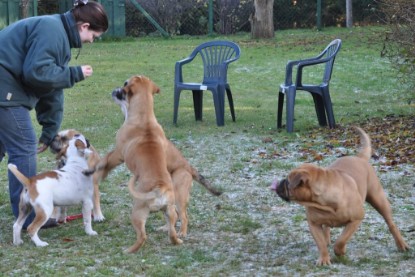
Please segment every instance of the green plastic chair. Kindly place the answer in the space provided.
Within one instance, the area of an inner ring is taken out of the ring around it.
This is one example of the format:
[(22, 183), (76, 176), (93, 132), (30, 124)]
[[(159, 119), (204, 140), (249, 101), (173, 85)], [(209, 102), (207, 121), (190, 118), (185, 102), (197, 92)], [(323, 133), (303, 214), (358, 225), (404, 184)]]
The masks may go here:
[[(286, 108), (286, 126), (287, 132), (293, 132), (294, 124), (294, 110), (296, 91), (299, 90), (309, 92), (312, 96), (314, 101), (316, 112), (320, 126), (327, 126), (327, 118), (328, 120), (329, 128), (335, 128), (335, 121), (329, 89), (329, 84), (331, 77), (335, 58), (341, 47), (341, 39), (334, 39), (317, 57), (294, 61), (289, 61), (286, 66), (286, 71), (285, 82), (280, 85), (278, 102), (277, 121), (277, 128), (282, 128), (282, 114), (284, 102), (284, 96), (287, 95)], [(321, 84), (316, 85), (304, 84), (302, 82), (303, 71), (304, 67), (314, 66), (319, 64), (325, 64), (325, 68)], [(296, 70), (296, 79), (294, 83), (292, 79), (294, 67)]]
[[(224, 115), (225, 91), (229, 102), (232, 119), (235, 122), (235, 116), (232, 93), (227, 80), (227, 71), (229, 63), (236, 61), (240, 56), (240, 48), (235, 42), (216, 40), (203, 43), (193, 50), (190, 56), (180, 61), (176, 62), (175, 69), (174, 92), (174, 112), (173, 123), (177, 124), (179, 102), (180, 96), (182, 90), (191, 90), (193, 94), (194, 111), (196, 120), (202, 120), (203, 104), (203, 91), (208, 90), (212, 92), (215, 110), (217, 126), (224, 126)], [(183, 66), (193, 61), (199, 54), (203, 62), (204, 72), (202, 83), (193, 83), (183, 82)]]

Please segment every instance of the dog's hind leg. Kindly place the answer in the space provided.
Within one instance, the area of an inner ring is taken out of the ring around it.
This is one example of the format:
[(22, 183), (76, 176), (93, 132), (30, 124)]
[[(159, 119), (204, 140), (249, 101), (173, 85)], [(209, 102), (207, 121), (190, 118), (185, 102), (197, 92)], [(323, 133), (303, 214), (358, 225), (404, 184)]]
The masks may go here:
[(172, 174), (172, 178), (175, 194), (175, 200), (177, 212), (181, 223), (180, 228), (178, 235), (180, 237), (186, 237), (188, 229), (188, 217), (187, 210), (193, 179), (192, 175), (186, 170), (180, 170)]
[(337, 256), (340, 256), (345, 255), (346, 251), (346, 245), (349, 240), (359, 227), (362, 220), (355, 220), (348, 223), (343, 230), (341, 234), (336, 241), (334, 245), (334, 251)]
[(166, 208), (165, 213), (165, 217), (169, 228), (168, 232), (171, 242), (176, 245), (184, 243), (183, 242), (182, 240), (178, 238), (177, 233), (175, 228), (175, 224), (177, 220), (177, 216), (176, 207), (175, 205), (169, 204)]
[(13, 244), (15, 245), (19, 245), (23, 243), (23, 241), (21, 238), (21, 231), (24, 224), (27, 218), (31, 212), (32, 210), (32, 206), (22, 198), (25, 196), (22, 194), (20, 199), (19, 206), (19, 215), (13, 226)]
[(410, 250), (408, 245), (403, 238), (399, 230), (395, 224), (392, 217), (392, 210), (389, 201), (388, 201), (381, 185), (380, 184), (377, 186), (378, 190), (376, 194), (371, 193), (367, 195), (366, 201), (381, 214), (385, 221), (388, 226), (389, 230), (393, 236), (396, 245), (399, 250), (404, 251)]
[(91, 235), (97, 235), (97, 232), (92, 229), (91, 217), (91, 213), (93, 206), (92, 200), (89, 198), (85, 200), (84, 200), (82, 209), (83, 217), (83, 221), (86, 234)]
[(53, 211), (53, 205), (51, 202), (51, 205), (46, 205), (41, 207), (35, 205), (34, 207), (36, 215), (32, 223), (28, 226), (27, 231), (29, 234), (32, 240), (35, 244), (36, 246), (41, 247), (47, 246), (49, 244), (46, 242), (41, 240), (38, 235), (38, 232), (40, 229), (47, 221), (50, 217)]
[(93, 205), (93, 209), (94, 221), (98, 221), (100, 222), (105, 220), (105, 218), (102, 213), (100, 203), (100, 198), (99, 183), (98, 178), (95, 174), (93, 177), (94, 189), (93, 197), (94, 197)]
[(125, 251), (128, 253), (133, 253), (139, 250), (146, 240), (147, 238), (145, 227), (146, 221), (150, 211), (147, 206), (137, 203), (140, 201), (136, 200), (134, 204), (133, 210), (131, 216), (132, 224), (135, 229), (137, 238), (135, 243)]

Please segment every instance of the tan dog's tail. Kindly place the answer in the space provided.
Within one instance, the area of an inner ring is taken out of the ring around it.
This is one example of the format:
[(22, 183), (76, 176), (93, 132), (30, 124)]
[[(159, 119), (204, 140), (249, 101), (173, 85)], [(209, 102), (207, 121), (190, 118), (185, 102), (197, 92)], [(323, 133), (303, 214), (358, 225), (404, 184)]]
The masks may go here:
[(137, 178), (134, 176), (132, 176), (129, 181), (128, 186), (130, 193), (133, 197), (137, 199), (142, 201), (146, 201), (151, 200), (157, 198), (157, 192), (153, 191), (146, 193), (141, 193), (135, 190), (135, 185)]
[(369, 135), (360, 128), (359, 127), (355, 127), (355, 128), (360, 134), (361, 147), (360, 151), (357, 156), (364, 159), (369, 160), (372, 154), (371, 142), (370, 139)]
[(222, 194), (222, 192), (215, 189), (205, 177), (198, 172), (195, 168), (191, 167), (193, 180), (197, 181), (199, 183), (205, 187), (208, 191), (214, 195), (218, 196)]
[(28, 186), (30, 185), (30, 179), (25, 176), (17, 169), (16, 165), (9, 163), (8, 166), (8, 168), (22, 184), (27, 187)]

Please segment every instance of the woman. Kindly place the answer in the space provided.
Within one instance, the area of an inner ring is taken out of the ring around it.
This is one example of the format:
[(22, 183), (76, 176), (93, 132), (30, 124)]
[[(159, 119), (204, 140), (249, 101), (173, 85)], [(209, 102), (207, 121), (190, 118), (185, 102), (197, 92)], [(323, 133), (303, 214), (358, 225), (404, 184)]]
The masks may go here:
[[(22, 173), (29, 177), (37, 174), (36, 162), (37, 154), (45, 151), (59, 130), (62, 121), (63, 111), (63, 89), (72, 87), (76, 83), (92, 75), (93, 71), (91, 66), (87, 65), (79, 66), (68, 66), (71, 56), (71, 48), (81, 48), (83, 43), (91, 43), (108, 29), (108, 19), (105, 11), (101, 4), (84, 0), (77, 0), (71, 10), (63, 14), (40, 16), (23, 19), (12, 24), (0, 31), (0, 151), (6, 152), (8, 156), (8, 162), (15, 164)], [(10, 172), (8, 173), (10, 197), (13, 214), (17, 219), (18, 213), (18, 206), (22, 185)], [(43, 128), (38, 142), (31, 122), (30, 111), (35, 108), (37, 121)], [(28, 226), (34, 218), (33, 213), (25, 223), (24, 227)], [(48, 222), (43, 227), (50, 227), (56, 222)], [(0, 161), (5, 154), (0, 152)]]

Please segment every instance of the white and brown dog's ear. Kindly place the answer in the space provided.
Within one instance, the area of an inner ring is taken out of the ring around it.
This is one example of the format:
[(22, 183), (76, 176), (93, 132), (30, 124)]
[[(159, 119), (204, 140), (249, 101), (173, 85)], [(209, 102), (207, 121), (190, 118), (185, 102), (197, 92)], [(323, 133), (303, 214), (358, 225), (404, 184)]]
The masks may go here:
[(75, 146), (80, 153), (87, 156), (91, 154), (92, 152), (89, 148), (89, 144), (86, 138), (83, 136), (79, 134), (80, 135), (75, 135), (76, 140), (75, 142)]

